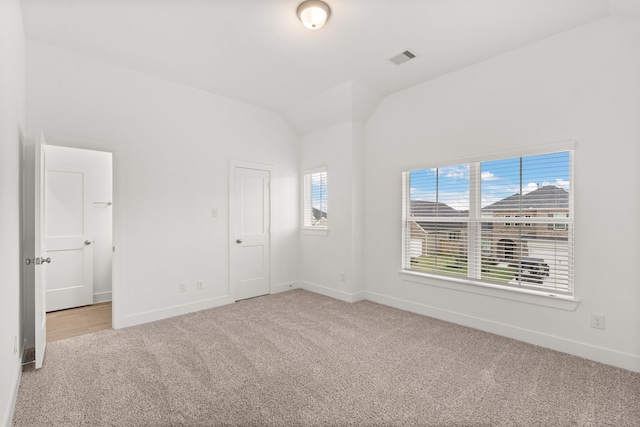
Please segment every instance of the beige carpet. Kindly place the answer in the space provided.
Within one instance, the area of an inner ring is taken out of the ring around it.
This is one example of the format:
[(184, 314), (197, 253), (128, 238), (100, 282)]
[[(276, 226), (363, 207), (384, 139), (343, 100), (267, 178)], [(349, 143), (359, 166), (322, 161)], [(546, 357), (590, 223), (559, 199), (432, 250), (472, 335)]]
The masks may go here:
[(278, 426), (640, 426), (640, 375), (509, 339), (368, 302), (349, 304), (301, 290), (295, 290), (127, 329), (110, 330), (50, 343), (42, 371), (27, 370), (22, 377), (14, 420), (14, 426), (204, 426), (229, 425)]

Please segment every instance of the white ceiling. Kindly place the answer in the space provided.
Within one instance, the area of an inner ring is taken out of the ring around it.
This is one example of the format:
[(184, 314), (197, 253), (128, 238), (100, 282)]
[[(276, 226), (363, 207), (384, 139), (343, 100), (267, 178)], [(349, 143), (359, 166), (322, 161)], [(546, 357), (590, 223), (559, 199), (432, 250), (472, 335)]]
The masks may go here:
[[(300, 0), (22, 0), (26, 36), (30, 39), (46, 43), (269, 109), (285, 116), (321, 94), (348, 82), (352, 82), (381, 97), (577, 26), (617, 13), (637, 13), (639, 0), (611, 0), (611, 10), (608, 0), (326, 0), (332, 10), (332, 17), (322, 30), (309, 31), (297, 20), (296, 9)], [(418, 54), (418, 58), (398, 67), (387, 59), (409, 48)]]

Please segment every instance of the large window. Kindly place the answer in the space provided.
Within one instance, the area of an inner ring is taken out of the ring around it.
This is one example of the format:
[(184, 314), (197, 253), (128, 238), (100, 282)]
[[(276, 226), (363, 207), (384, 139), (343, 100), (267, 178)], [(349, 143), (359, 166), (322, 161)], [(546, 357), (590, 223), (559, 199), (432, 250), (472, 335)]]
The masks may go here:
[(325, 168), (321, 168), (307, 171), (303, 175), (303, 227), (307, 228), (324, 229), (328, 228), (327, 201), (327, 172)]
[(485, 159), (451, 165), (444, 165), (403, 172), (403, 270), (414, 273), (522, 289), (536, 290), (555, 295), (573, 295), (573, 244), (572, 147), (564, 150), (516, 157)]

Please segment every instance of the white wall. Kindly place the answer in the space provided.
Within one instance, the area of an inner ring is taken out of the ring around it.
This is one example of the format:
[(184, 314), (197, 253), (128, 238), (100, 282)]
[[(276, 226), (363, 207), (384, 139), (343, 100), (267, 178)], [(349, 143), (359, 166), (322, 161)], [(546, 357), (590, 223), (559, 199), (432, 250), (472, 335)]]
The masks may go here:
[(0, 0), (0, 7), (0, 425), (10, 425), (21, 369), (22, 344), (21, 311), (21, 294), (20, 290), (21, 270), (21, 198), (20, 194), (21, 184), (21, 155), (20, 142), (24, 129), (24, 94), (25, 88), (24, 65), (24, 34), (19, 0)]
[[(265, 110), (39, 43), (27, 41), (27, 123), (29, 128), (41, 128), (51, 143), (113, 152), (114, 182), (114, 305), (116, 326), (125, 326), (231, 302), (229, 297), (228, 172), (230, 159), (272, 164), (274, 168), (272, 179), (272, 201), (275, 205), (272, 221), (272, 287), (295, 282), (298, 275), (298, 159), (297, 136), (279, 116)], [(205, 290), (196, 291), (196, 280), (204, 280)], [(179, 282), (187, 285), (187, 293), (179, 293)], [(212, 208), (218, 209), (219, 218), (212, 218)]]
[[(300, 280), (303, 288), (348, 301), (356, 301), (363, 297), (362, 268), (362, 212), (363, 200), (362, 183), (364, 175), (363, 155), (364, 133), (364, 125), (356, 122), (348, 122), (301, 137), (300, 147), (300, 162), (301, 174), (306, 170), (323, 166), (327, 167), (328, 226), (329, 230), (327, 235), (311, 234), (302, 230), (300, 237)], [(346, 278), (342, 282), (343, 272)]]
[[(607, 18), (428, 82), (386, 98), (367, 124), (365, 154), (365, 249), (364, 266), (366, 298), (498, 333), (640, 372), (640, 289), (638, 282), (640, 194), (637, 190), (640, 179), (640, 64), (640, 22), (634, 19)], [(405, 281), (399, 276), (401, 245), (401, 170), (422, 163), (446, 162), (468, 156), (534, 146), (576, 139), (575, 200), (576, 213), (575, 292), (580, 302), (574, 311), (506, 299), (449, 289), (446, 281), (430, 280), (431, 285)], [(590, 328), (590, 313), (600, 313), (606, 316), (606, 330)]]

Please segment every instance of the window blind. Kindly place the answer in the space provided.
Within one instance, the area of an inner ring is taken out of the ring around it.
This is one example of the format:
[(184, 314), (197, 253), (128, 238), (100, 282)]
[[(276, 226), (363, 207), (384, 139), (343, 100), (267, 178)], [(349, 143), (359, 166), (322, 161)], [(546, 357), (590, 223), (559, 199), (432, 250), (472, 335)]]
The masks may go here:
[(455, 277), (511, 287), (533, 289), (560, 295), (573, 295), (573, 241), (572, 150), (471, 162), (403, 172), (403, 270), (445, 277)]
[(304, 174), (303, 179), (304, 192), (303, 201), (303, 227), (327, 228), (328, 224), (327, 205), (327, 172), (325, 168)]

